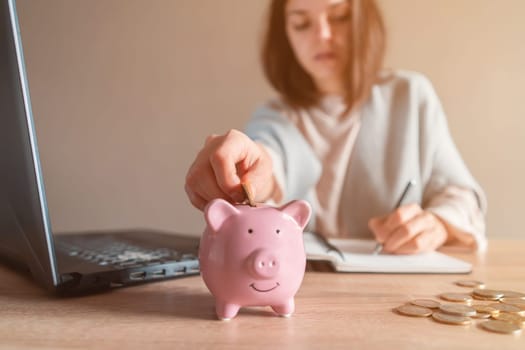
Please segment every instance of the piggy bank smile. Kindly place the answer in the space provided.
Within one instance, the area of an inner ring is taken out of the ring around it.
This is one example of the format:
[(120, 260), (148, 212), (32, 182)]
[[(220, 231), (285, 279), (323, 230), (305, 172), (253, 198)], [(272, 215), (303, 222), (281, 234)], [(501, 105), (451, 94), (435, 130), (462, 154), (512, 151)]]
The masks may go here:
[(250, 284), (250, 287), (254, 290), (262, 293), (269, 292), (275, 289), (281, 285), (277, 282), (271, 286), (267, 287), (260, 284), (259, 283), (256, 287), (255, 283)]

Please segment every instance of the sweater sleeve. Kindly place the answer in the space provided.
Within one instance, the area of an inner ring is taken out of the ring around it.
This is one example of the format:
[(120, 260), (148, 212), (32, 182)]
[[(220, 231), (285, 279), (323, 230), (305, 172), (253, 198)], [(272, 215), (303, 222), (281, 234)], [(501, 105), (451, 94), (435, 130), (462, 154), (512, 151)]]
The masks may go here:
[(462, 246), (483, 251), (486, 249), (487, 243), (485, 236), (485, 227), (484, 214), (480, 208), (476, 197), (471, 190), (454, 186), (448, 186), (443, 191), (432, 198), (425, 209), (430, 211), (444, 220), (453, 227), (454, 231), (452, 234), (454, 239), (448, 245)]
[(282, 202), (284, 203), (296, 199), (308, 199), (312, 190), (317, 182), (321, 173), (321, 165), (315, 156), (306, 140), (292, 122), (291, 122), (280, 112), (276, 109), (268, 105), (264, 105), (256, 110), (247, 125), (245, 129), (246, 134), (256, 142), (263, 144), (267, 148), (272, 159), (274, 170), (274, 175), (282, 193)]
[(451, 232), (454, 238), (451, 243), (482, 251), (486, 249), (487, 243), (485, 235), (485, 216), (487, 204), (484, 192), (469, 171), (458, 151), (449, 131), (446, 118), (438, 98), (430, 82), (424, 78), (419, 79), (420, 102), (419, 106), (421, 119), (420, 133), (422, 148), (422, 153), (426, 155), (425, 160), (429, 164), (423, 164), (423, 169), (429, 169), (423, 176), (425, 187), (423, 193), (422, 207), (434, 213), (446, 222), (452, 228)]

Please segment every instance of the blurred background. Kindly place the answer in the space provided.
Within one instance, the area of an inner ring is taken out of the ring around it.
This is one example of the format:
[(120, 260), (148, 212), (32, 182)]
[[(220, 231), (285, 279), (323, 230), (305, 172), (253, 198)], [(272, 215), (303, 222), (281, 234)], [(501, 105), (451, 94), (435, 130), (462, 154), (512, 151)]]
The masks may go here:
[[(224, 132), (231, 128), (241, 129), (257, 105), (274, 95), (263, 77), (257, 57), (267, 0), (149, 0), (48, 0), (44, 1), (18, 0), (18, 8), (38, 138), (53, 229), (59, 231), (145, 227), (200, 235), (204, 226), (203, 215), (189, 204), (183, 188), (186, 171), (208, 134)], [(467, 164), (489, 196), (488, 237), (524, 238), (521, 219), (525, 190), (525, 20), (525, 0), (380, 0), (389, 36), (386, 66), (421, 71), (432, 81), (443, 103), (454, 139)]]

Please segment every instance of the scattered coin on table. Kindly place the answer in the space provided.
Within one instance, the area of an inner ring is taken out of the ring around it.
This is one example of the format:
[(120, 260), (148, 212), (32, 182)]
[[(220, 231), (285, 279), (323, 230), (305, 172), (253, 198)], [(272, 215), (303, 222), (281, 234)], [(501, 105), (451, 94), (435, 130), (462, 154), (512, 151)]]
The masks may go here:
[(432, 315), (432, 310), (428, 308), (409, 304), (405, 304), (400, 306), (395, 309), (398, 313), (408, 316), (417, 317), (426, 317)]
[(464, 302), (468, 303), (472, 302), (473, 299), (471, 295), (466, 293), (443, 293), (439, 295), (440, 298), (448, 301), (459, 302)]
[(459, 286), (473, 288), (477, 288), (481, 289), (485, 287), (485, 286), (484, 282), (473, 280), (460, 280), (455, 282), (455, 284)]
[(521, 332), (521, 328), (518, 326), (504, 321), (496, 320), (490, 320), (480, 324), (480, 328), (481, 327), (486, 330), (499, 333), (512, 334)]
[(407, 304), (394, 308), (395, 313), (406, 316), (425, 318), (429, 317), (438, 323), (453, 325), (469, 325), (476, 322), (478, 328), (495, 333), (512, 334), (520, 333), (525, 326), (525, 293), (517, 291), (487, 289), (484, 282), (475, 280), (460, 280), (453, 283), (459, 286), (474, 288), (470, 293), (463, 293), (449, 292), (439, 294), (439, 298), (454, 303), (444, 303), (428, 298), (411, 299)]
[(416, 300), (411, 300), (410, 303), (417, 306), (424, 307), (432, 309), (435, 309), (439, 308), (441, 304), (438, 302), (434, 300), (430, 299), (414, 299)]

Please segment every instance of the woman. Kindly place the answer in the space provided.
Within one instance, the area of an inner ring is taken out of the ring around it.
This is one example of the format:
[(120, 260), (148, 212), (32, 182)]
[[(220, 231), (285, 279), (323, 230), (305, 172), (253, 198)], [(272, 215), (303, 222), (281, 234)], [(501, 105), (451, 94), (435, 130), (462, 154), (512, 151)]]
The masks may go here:
[[(457, 245), (473, 250), (482, 250), (486, 247), (484, 214), (486, 209), (485, 195), (466, 167), (451, 138), (444, 113), (430, 82), (420, 74), (403, 71), (388, 72), (381, 69), (385, 48), (385, 30), (379, 9), (373, 0), (276, 0), (271, 2), (262, 56), (265, 75), (280, 96), (256, 110), (244, 133), (232, 129), (227, 134), (210, 136), (187, 173), (185, 189), (192, 204), (202, 210), (211, 199), (220, 197), (231, 201), (242, 202), (245, 198), (239, 183), (249, 181), (256, 200), (277, 204), (300, 198), (307, 199), (313, 206), (314, 214), (308, 228), (328, 237), (375, 238), (387, 253), (410, 254), (434, 250), (444, 245)], [(409, 182), (415, 184), (398, 205), (403, 192)]]

